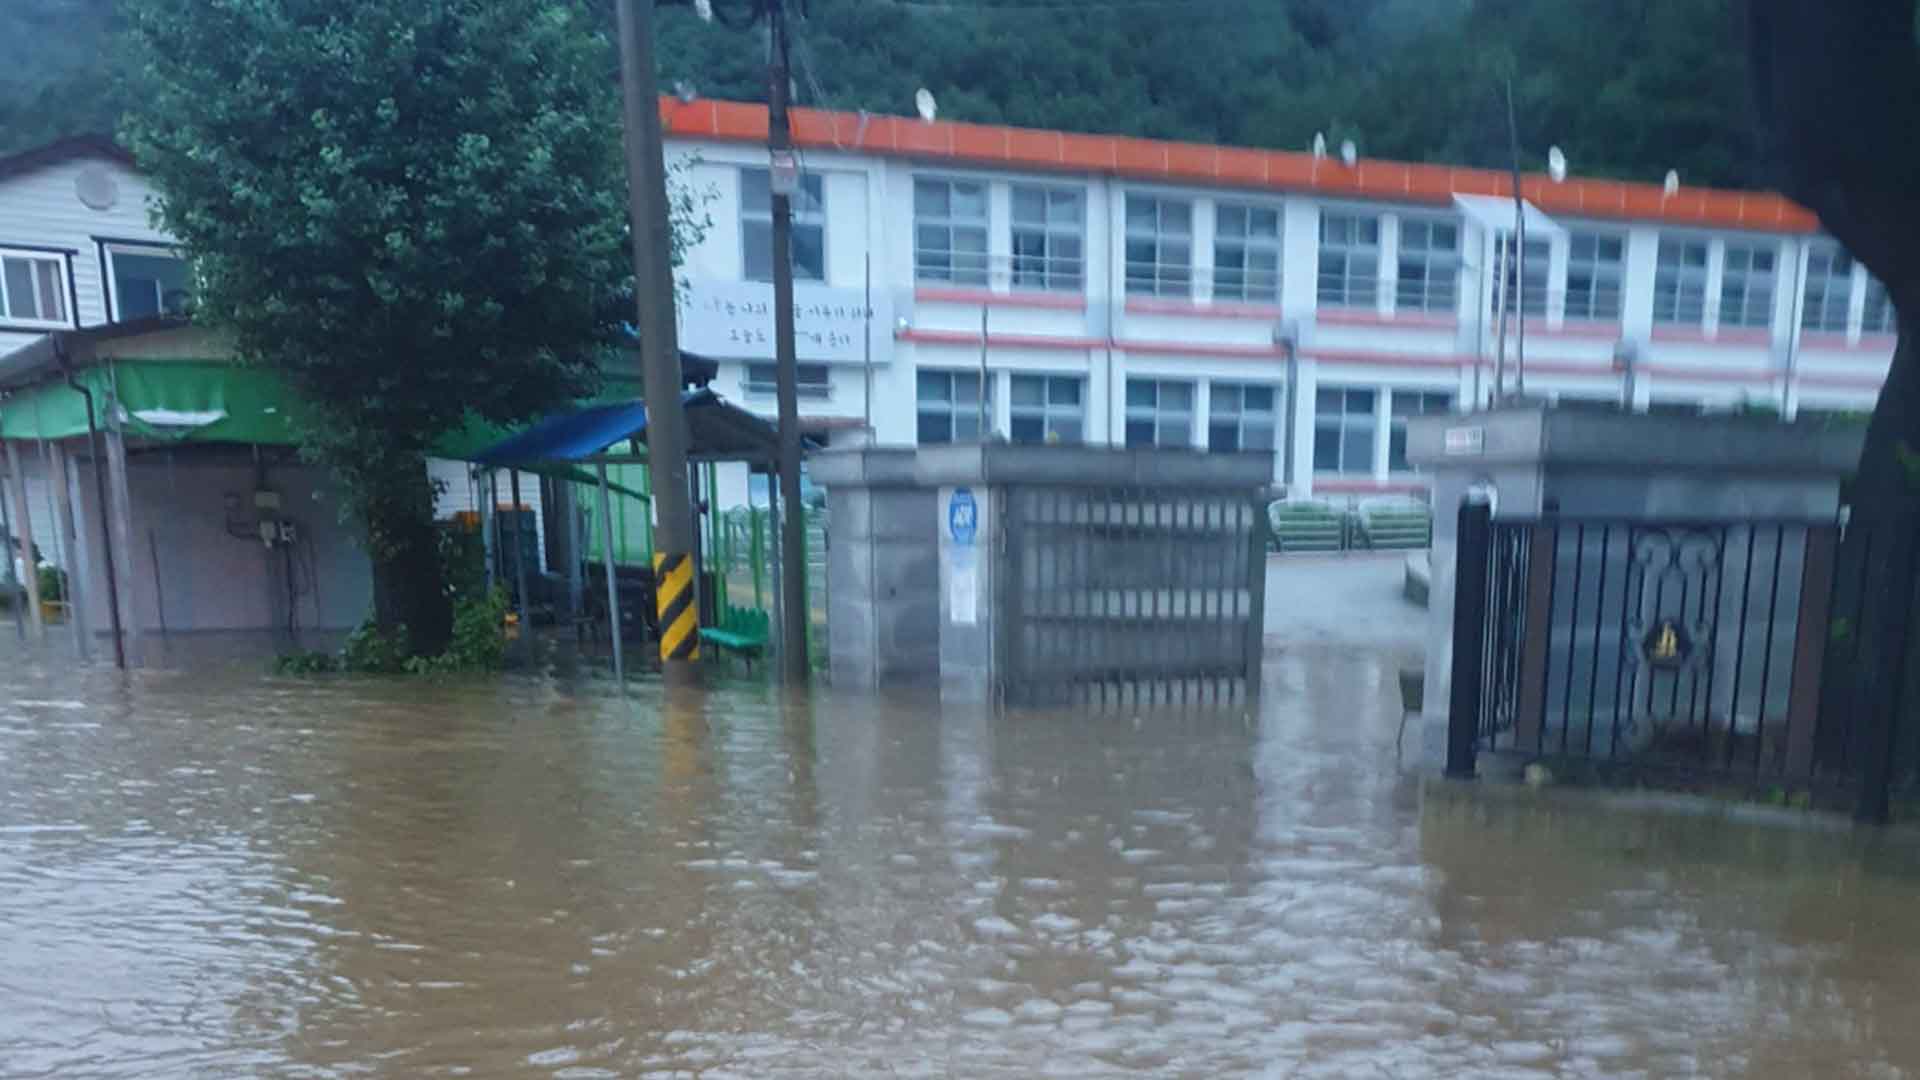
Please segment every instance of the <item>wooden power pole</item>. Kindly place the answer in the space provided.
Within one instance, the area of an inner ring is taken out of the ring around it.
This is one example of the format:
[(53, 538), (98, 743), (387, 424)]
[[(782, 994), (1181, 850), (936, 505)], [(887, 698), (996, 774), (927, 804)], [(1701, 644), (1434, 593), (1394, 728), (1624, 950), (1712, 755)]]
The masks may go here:
[(789, 685), (805, 685), (810, 672), (807, 633), (810, 618), (806, 578), (805, 512), (800, 489), (801, 442), (798, 416), (793, 273), (791, 253), (792, 197), (800, 181), (792, 149), (788, 108), (790, 83), (787, 30), (783, 0), (765, 0), (771, 40), (769, 75), (769, 130), (776, 371), (778, 422), (778, 488), (785, 511), (781, 539), (781, 624), (779, 645), (782, 680)]

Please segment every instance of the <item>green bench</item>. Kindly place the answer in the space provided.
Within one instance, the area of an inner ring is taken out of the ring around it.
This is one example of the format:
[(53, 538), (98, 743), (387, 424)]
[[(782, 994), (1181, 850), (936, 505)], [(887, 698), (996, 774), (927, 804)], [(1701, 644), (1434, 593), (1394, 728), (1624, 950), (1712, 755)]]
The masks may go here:
[(1346, 516), (1342, 511), (1323, 501), (1312, 500), (1277, 501), (1269, 506), (1272, 546), (1280, 552), (1297, 552), (1306, 551), (1335, 552), (1343, 550), (1346, 545)]
[(1357, 545), (1376, 550), (1403, 549), (1424, 549), (1431, 545), (1432, 511), (1423, 501), (1407, 498), (1385, 498), (1363, 501), (1358, 510)]
[(727, 605), (722, 610), (719, 625), (703, 627), (698, 631), (702, 642), (713, 647), (716, 653), (741, 656), (751, 664), (752, 660), (763, 654), (769, 639), (769, 621), (767, 613), (758, 609)]

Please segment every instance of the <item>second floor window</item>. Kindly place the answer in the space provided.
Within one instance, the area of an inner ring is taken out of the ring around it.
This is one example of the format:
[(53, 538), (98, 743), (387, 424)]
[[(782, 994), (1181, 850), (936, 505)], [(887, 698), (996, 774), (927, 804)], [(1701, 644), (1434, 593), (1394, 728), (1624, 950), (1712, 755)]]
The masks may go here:
[(1814, 248), (1808, 256), (1803, 309), (1802, 326), (1807, 330), (1844, 333), (1848, 327), (1853, 271), (1852, 258), (1836, 248)]
[(1393, 472), (1411, 471), (1413, 468), (1407, 460), (1408, 417), (1448, 412), (1453, 406), (1453, 394), (1446, 392), (1399, 390), (1392, 390), (1390, 405), (1391, 425), (1389, 433), (1389, 470)]
[(1313, 467), (1316, 471), (1355, 474), (1372, 474), (1374, 460), (1374, 442), (1377, 420), (1375, 413), (1377, 393), (1374, 389), (1323, 387), (1316, 391), (1314, 425), (1314, 448)]
[(1425, 312), (1451, 312), (1455, 310), (1459, 257), (1459, 230), (1456, 224), (1449, 222), (1404, 219), (1401, 224), (1396, 305), (1399, 310)]
[(982, 415), (991, 416), (991, 398), (983, 395), (979, 372), (949, 372), (922, 370), (916, 374), (918, 443), (935, 444), (976, 441), (983, 432)]
[(1276, 444), (1277, 416), (1277, 393), (1271, 386), (1219, 382), (1212, 385), (1210, 395), (1208, 449), (1212, 451), (1272, 451)]
[(1012, 189), (1012, 222), (1013, 288), (1055, 291), (1080, 291), (1084, 274), (1084, 203), (1080, 192), (1066, 189), (1018, 186)]
[(1216, 210), (1215, 274), (1213, 295), (1216, 300), (1277, 303), (1279, 298), (1280, 266), (1279, 211), (1273, 208), (1223, 204)]
[(1373, 307), (1378, 302), (1379, 230), (1377, 217), (1322, 213), (1320, 225), (1320, 247), (1318, 271), (1318, 299), (1321, 304), (1340, 307)]
[(113, 321), (122, 321), (165, 314), (180, 315), (186, 312), (189, 299), (187, 261), (165, 248), (115, 244), (105, 246)]
[[(796, 368), (796, 381), (797, 395), (802, 398), (826, 399), (831, 396), (830, 368), (823, 364), (797, 363)], [(770, 363), (753, 363), (747, 365), (743, 389), (750, 394), (775, 394), (777, 390), (777, 366)]]
[(1618, 319), (1621, 311), (1622, 282), (1624, 277), (1624, 239), (1617, 235), (1594, 233), (1574, 233), (1570, 236), (1565, 302), (1565, 319), (1608, 321)]
[(1897, 334), (1897, 318), (1888, 289), (1876, 279), (1869, 277), (1866, 288), (1863, 324), (1863, 333), (1882, 334)]
[(1194, 403), (1194, 386), (1191, 382), (1145, 379), (1128, 379), (1126, 385), (1125, 441), (1127, 446), (1190, 447), (1193, 443)]
[(1185, 201), (1129, 194), (1126, 198), (1126, 292), (1180, 298), (1191, 294), (1191, 205)]
[(921, 179), (915, 180), (915, 263), (917, 280), (983, 286), (988, 283), (988, 216), (986, 184), (980, 182)]
[(1719, 321), (1722, 326), (1743, 327), (1768, 327), (1772, 322), (1775, 273), (1775, 253), (1772, 247), (1758, 244), (1730, 243), (1725, 246), (1720, 300)]
[(1704, 319), (1708, 250), (1707, 241), (1664, 236), (1659, 239), (1656, 269), (1653, 318), (1656, 323), (1699, 325)]
[(50, 326), (71, 326), (71, 308), (67, 292), (64, 259), (59, 255), (10, 250), (0, 252), (0, 321)]
[(1497, 259), (1503, 269), (1506, 310), (1510, 313), (1517, 311), (1528, 316), (1544, 316), (1548, 307), (1547, 298), (1550, 274), (1550, 241), (1531, 237), (1524, 245), (1524, 261), (1513, 258), (1512, 233), (1501, 233), (1497, 242)]
[(1034, 444), (1079, 443), (1084, 439), (1083, 379), (1073, 376), (1015, 374), (1010, 377), (1009, 411), (1010, 437), (1012, 442)]
[[(747, 280), (764, 282), (773, 280), (771, 191), (769, 170), (763, 168), (741, 169), (741, 221), (744, 275)], [(819, 174), (805, 173), (799, 179), (799, 188), (792, 197), (791, 260), (795, 279), (825, 281), (825, 219), (823, 182)]]

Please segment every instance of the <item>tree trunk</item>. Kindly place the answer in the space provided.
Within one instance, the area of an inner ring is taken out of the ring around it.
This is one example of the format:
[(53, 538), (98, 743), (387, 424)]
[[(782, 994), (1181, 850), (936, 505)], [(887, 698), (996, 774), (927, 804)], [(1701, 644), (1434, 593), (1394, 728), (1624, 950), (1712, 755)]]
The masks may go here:
[(444, 652), (452, 636), (452, 612), (439, 533), (434, 521), (434, 487), (427, 474), (424, 456), (415, 451), (386, 447), (356, 454), (335, 466), (351, 498), (350, 504), (365, 529), (368, 553), (373, 566), (374, 621), (385, 633), (396, 633), (404, 626), (409, 655), (432, 656)]
[(1869, 514), (1905, 495), (1920, 493), (1920, 336), (1906, 327), (1905, 311), (1920, 311), (1920, 297), (1901, 297), (1895, 308), (1903, 315), (1899, 338), (1888, 375), (1879, 395), (1867, 433), (1860, 464), (1850, 490), (1850, 502), (1856, 515)]

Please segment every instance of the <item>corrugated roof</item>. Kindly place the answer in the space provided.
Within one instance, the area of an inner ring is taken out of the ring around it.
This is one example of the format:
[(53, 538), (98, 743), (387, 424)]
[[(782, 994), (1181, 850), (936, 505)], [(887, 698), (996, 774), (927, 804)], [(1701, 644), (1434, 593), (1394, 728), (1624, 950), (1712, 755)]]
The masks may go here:
[[(1510, 172), (1362, 158), (1350, 168), (1336, 158), (1303, 153), (1222, 146), (808, 109), (792, 110), (793, 141), (802, 148), (831, 149), (1003, 168), (1098, 173), (1134, 179), (1323, 194), (1328, 196), (1449, 205), (1455, 195), (1512, 196)], [(1815, 214), (1777, 193), (1683, 187), (1669, 196), (1661, 185), (1583, 178), (1555, 182), (1544, 174), (1524, 174), (1520, 182), (1523, 196), (1543, 211), (1574, 216), (1667, 222), (1681, 225), (1801, 233), (1819, 230)], [(664, 96), (659, 104), (668, 136), (763, 143), (769, 134), (766, 105), (702, 99), (688, 102)]]
[(107, 136), (90, 134), (70, 137), (5, 156), (0, 156), (0, 181), (77, 158), (105, 158), (129, 166), (134, 164), (132, 155)]

